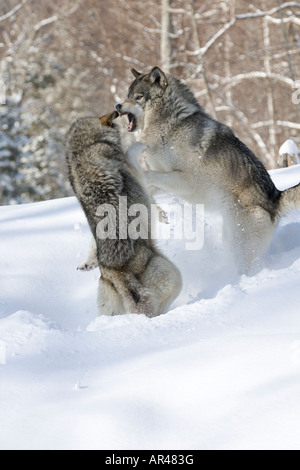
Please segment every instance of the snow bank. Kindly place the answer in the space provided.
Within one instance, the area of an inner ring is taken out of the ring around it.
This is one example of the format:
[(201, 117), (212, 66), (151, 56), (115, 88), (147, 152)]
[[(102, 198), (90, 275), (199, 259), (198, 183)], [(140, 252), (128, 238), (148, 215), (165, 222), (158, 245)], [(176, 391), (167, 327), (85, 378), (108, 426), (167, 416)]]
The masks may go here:
[(280, 157), (281, 156), (285, 154), (289, 154), (291, 156), (295, 156), (297, 164), (299, 164), (300, 163), (299, 158), (299, 150), (296, 143), (291, 139), (288, 139), (288, 140), (284, 142), (280, 148), (279, 153)]
[[(84, 216), (75, 198), (18, 206), (0, 208), (0, 352), (5, 349), (5, 361), (0, 356), (0, 449), (299, 449), (300, 391), (300, 292), (299, 288), (300, 260), (300, 214), (296, 212), (282, 220), (270, 249), (257, 273), (251, 277), (238, 277), (232, 272), (230, 262), (220, 248), (220, 220), (209, 216), (205, 223), (205, 245), (199, 253), (182, 251), (182, 241), (168, 240), (161, 242), (161, 247), (181, 269), (184, 282), (183, 292), (169, 313), (154, 319), (133, 315), (109, 318), (97, 316), (96, 298), (99, 273), (77, 273), (76, 267), (86, 254), (90, 235)], [(271, 172), (278, 187), (284, 188), (300, 182), (300, 167)], [(166, 208), (173, 202), (164, 198), (162, 203)]]

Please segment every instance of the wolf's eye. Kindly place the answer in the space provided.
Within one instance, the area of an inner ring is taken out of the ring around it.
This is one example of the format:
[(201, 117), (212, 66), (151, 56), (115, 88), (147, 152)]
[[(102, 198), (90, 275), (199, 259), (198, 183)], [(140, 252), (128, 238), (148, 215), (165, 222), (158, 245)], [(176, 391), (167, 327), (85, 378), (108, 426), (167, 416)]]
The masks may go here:
[(143, 95), (139, 94), (141, 95), (136, 95), (135, 97), (136, 101), (141, 101), (143, 99)]

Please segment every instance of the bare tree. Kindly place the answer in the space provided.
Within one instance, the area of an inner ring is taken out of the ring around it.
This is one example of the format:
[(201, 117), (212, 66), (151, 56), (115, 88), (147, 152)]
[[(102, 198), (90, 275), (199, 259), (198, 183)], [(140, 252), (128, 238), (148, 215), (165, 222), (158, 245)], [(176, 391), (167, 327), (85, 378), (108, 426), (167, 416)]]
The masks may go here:
[(174, 62), (178, 64), (178, 72), (183, 75), (194, 89), (196, 94), (214, 116), (235, 128), (240, 137), (248, 143), (269, 168), (276, 167), (279, 144), (290, 136), (299, 142), (298, 129), (299, 107), (293, 104), (291, 97), (295, 87), (295, 78), (300, 68), (299, 57), (299, 43), (295, 40), (292, 44), (288, 40), (287, 25), (296, 39), (300, 33), (300, 2), (277, 2), (277, 7), (269, 0), (259, 2), (261, 7), (254, 6), (243, 0), (236, 2), (229, 0), (225, 2), (192, 0), (178, 0), (173, 6), (173, 16), (181, 19), (183, 33), (176, 43)]

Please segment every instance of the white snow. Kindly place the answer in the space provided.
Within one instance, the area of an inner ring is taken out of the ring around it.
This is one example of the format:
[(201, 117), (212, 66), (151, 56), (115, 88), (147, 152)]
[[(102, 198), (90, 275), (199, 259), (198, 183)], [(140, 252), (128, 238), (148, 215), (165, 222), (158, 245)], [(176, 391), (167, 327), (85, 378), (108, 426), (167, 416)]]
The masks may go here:
[[(97, 296), (98, 272), (83, 273), (75, 270), (87, 253), (90, 236), (85, 217), (74, 197), (47, 202), (0, 208), (0, 449), (300, 449), (300, 212), (294, 212), (282, 220), (269, 251), (255, 275), (238, 277), (232, 272), (229, 258), (221, 252), (220, 219), (209, 216), (205, 224), (205, 247), (199, 252), (184, 250), (184, 240), (164, 240), (160, 246), (182, 271), (184, 283), (183, 292), (168, 314), (151, 320), (143, 316), (97, 317)], [(300, 166), (271, 172), (274, 181), (282, 189), (300, 182)], [(161, 202), (165, 209), (173, 202), (165, 198)]]
[(282, 146), (280, 147), (279, 154), (280, 156), (286, 154), (288, 154), (292, 156), (296, 156), (295, 157), (298, 165), (300, 163), (299, 156), (299, 150), (297, 145), (294, 140), (290, 139), (288, 139), (288, 140), (284, 142)]

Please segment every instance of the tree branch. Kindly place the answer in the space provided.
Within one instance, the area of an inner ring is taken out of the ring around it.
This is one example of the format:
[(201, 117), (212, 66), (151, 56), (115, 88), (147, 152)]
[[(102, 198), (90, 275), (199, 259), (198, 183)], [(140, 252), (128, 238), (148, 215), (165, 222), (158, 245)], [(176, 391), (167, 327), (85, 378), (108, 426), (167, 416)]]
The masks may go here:
[(58, 20), (58, 18), (56, 15), (49, 18), (43, 20), (38, 23), (34, 26), (34, 31), (37, 32), (43, 27), (54, 22)]
[(195, 56), (200, 55), (198, 54), (204, 55), (217, 40), (230, 28), (234, 25), (236, 21), (236, 17), (232, 18), (230, 22), (229, 22), (222, 28), (207, 42), (205, 46), (204, 46), (199, 49), (199, 48), (195, 51), (191, 52), (187, 51), (187, 54), (191, 56)]
[(191, 56), (196, 56), (200, 54), (204, 55), (217, 40), (229, 29), (239, 20), (244, 20), (251, 19), (260, 18), (273, 15), (278, 12), (283, 10), (283, 9), (295, 7), (300, 8), (300, 3), (294, 2), (287, 2), (282, 5), (266, 12), (259, 11), (256, 13), (242, 14), (236, 15), (217, 32), (202, 48), (195, 51), (187, 51), (187, 54)]
[(257, 13), (239, 14), (234, 17), (238, 20), (243, 20), (264, 17), (270, 15), (270, 16), (284, 9), (293, 7), (300, 8), (300, 3), (294, 2), (287, 2), (266, 12), (260, 11), (259, 9)]
[(0, 22), (4, 21), (15, 14), (18, 11), (26, 4), (28, 0), (23, 0), (22, 2), (9, 12), (6, 14), (0, 17)]
[(285, 23), (283, 24), (293, 23), (299, 25), (300, 25), (300, 19), (298, 18), (294, 15), (291, 16), (286, 18), (274, 18), (268, 15), (266, 17), (268, 21), (269, 21), (274, 24), (278, 24)]
[[(285, 127), (293, 129), (297, 129), (300, 130), (300, 124), (288, 121), (284, 121), (276, 120), (276, 125), (279, 127)], [(252, 129), (257, 129), (262, 127), (266, 127), (270, 126), (271, 122), (272, 121), (260, 121), (262, 122), (258, 122), (251, 125)]]
[(230, 87), (236, 86), (237, 84), (243, 80), (248, 79), (260, 78), (263, 79), (270, 79), (282, 82), (291, 87), (294, 85), (294, 81), (292, 79), (284, 77), (284, 76), (279, 74), (273, 73), (269, 73), (258, 71), (254, 71), (248, 73), (240, 74), (230, 77), (230, 79), (221, 79), (221, 83), (224, 85), (230, 84)]
[(300, 124), (288, 121), (276, 121), (276, 123), (278, 126), (292, 128), (292, 129), (296, 129), (300, 130)]

